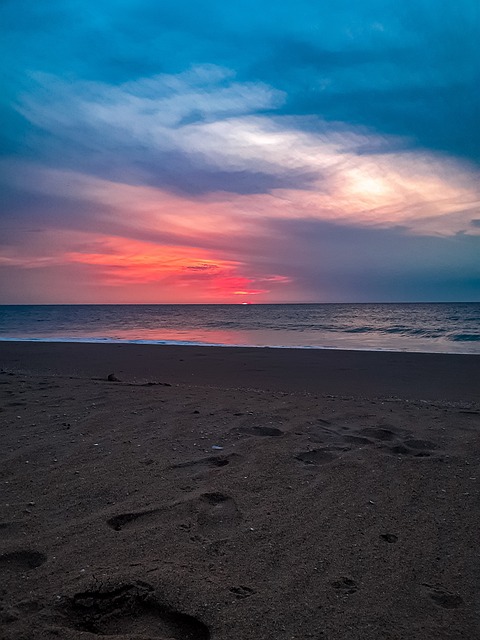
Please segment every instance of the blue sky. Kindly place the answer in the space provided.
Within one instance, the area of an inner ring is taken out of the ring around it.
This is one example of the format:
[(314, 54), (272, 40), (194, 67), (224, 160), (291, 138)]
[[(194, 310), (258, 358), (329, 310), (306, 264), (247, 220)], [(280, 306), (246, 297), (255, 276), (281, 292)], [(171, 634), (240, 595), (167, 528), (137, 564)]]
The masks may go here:
[(0, 292), (1, 302), (225, 302), (478, 300), (480, 288), (479, 122), (480, 108), (480, 10), (477, 2), (341, 2), (165, 2), (121, 0), (98, 2), (5, 0), (0, 6), (2, 37), (1, 147)]

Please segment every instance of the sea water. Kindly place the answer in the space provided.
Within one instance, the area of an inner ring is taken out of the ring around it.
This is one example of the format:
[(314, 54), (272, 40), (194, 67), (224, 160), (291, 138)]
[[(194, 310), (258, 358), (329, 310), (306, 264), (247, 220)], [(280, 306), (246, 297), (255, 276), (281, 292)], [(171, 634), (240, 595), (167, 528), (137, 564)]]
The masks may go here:
[(428, 303), (390, 304), (311, 304), (151, 305), (17, 305), (0, 306), (0, 340), (115, 342), (236, 346), (312, 348), (458, 353), (480, 354), (480, 303)]

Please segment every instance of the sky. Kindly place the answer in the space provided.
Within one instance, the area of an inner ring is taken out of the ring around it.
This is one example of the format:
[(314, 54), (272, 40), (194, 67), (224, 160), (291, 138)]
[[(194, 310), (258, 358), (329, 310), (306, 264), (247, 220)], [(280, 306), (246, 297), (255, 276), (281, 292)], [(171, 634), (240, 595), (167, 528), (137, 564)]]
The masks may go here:
[(201, 0), (1, 0), (0, 5), (0, 118), (0, 304), (104, 303), (228, 303), (460, 301), (480, 301), (480, 5), (477, 0), (349, 0)]

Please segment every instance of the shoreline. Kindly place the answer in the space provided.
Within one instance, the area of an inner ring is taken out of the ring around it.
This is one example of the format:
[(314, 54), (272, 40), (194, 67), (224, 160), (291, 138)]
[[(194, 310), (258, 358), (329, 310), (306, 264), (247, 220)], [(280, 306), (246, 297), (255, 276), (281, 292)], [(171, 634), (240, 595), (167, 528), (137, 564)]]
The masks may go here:
[(367, 397), (391, 397), (422, 400), (477, 401), (480, 385), (480, 358), (473, 354), (458, 354), (320, 349), (237, 347), (118, 343), (14, 341), (0, 341), (0, 368), (6, 371), (68, 377), (106, 379), (111, 372), (120, 380), (126, 382), (154, 382), (222, 388), (243, 388), (290, 392), (304, 392), (328, 395)]
[[(381, 347), (367, 347), (335, 346), (312, 345), (264, 344), (232, 343), (172, 340), (136, 339), (131, 339), (95, 337), (80, 338), (70, 337), (0, 337), (0, 344), (4, 342), (27, 343), (56, 343), (63, 344), (67, 343), (78, 344), (112, 344), (188, 347), (260, 349), (314, 350), (395, 353), (453, 355), (480, 355), (480, 352), (437, 350), (431, 350), (418, 348), (414, 350), (405, 348)], [(469, 340), (464, 342), (469, 345)]]

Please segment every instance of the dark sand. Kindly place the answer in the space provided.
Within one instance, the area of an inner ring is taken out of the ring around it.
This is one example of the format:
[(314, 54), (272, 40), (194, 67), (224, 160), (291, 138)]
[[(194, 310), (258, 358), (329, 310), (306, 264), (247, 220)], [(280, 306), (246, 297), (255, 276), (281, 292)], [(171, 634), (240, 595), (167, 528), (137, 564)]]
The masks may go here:
[[(474, 356), (111, 345), (0, 343), (0, 456), (0, 638), (7, 640), (100, 638), (215, 640), (286, 639), (367, 640), (474, 639), (480, 636), (480, 563), (479, 558), (480, 486), (480, 357)], [(122, 382), (106, 381), (111, 372)]]

